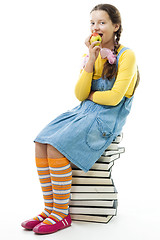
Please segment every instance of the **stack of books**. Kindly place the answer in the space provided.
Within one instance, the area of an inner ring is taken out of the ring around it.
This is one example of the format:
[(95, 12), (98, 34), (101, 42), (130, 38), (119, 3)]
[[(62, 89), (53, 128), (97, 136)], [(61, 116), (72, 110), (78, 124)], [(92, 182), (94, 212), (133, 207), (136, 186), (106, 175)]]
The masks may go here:
[(69, 206), (71, 218), (74, 221), (94, 222), (105, 223), (109, 222), (113, 216), (117, 215), (117, 205), (118, 207), (117, 191), (112, 178), (111, 177), (112, 168), (114, 164), (114, 161), (120, 158), (120, 154), (125, 151), (125, 147), (118, 147), (123, 137), (122, 133), (116, 137), (116, 138), (92, 167), (87, 173), (81, 170), (75, 165), (71, 162), (72, 172), (72, 182), (71, 193), (70, 197)]

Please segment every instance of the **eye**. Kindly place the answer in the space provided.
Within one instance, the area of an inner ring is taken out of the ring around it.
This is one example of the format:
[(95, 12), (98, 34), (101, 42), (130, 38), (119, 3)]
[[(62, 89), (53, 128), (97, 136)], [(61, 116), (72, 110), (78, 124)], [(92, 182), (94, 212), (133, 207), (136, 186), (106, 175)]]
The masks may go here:
[(101, 24), (105, 24), (105, 22), (101, 22)]
[(94, 23), (92, 22), (89, 24), (94, 25)]

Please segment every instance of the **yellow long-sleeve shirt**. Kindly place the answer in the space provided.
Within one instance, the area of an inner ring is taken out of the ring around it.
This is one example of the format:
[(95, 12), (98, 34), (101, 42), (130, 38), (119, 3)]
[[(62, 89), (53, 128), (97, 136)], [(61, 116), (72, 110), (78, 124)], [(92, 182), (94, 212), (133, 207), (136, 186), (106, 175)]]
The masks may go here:
[[(119, 58), (117, 76), (114, 84), (111, 90), (103, 91), (95, 91), (93, 95), (93, 102), (103, 105), (110, 105), (114, 106), (118, 104), (122, 99), (125, 95), (129, 99), (133, 94), (134, 87), (137, 79), (137, 69), (136, 58), (134, 53), (131, 49), (127, 49), (127, 50), (123, 52)], [(106, 60), (107, 59), (102, 59), (100, 53), (99, 53), (98, 57), (95, 62), (95, 71), (91, 73), (86, 72), (84, 69), (81, 69), (79, 78), (77, 83), (75, 87), (75, 94), (77, 98), (79, 101), (83, 101), (88, 98), (89, 95), (91, 90), (92, 79), (98, 79), (102, 76), (103, 66)], [(120, 51), (124, 46), (122, 45), (121, 44), (117, 51), (119, 53)], [(86, 53), (82, 56), (85, 57)]]

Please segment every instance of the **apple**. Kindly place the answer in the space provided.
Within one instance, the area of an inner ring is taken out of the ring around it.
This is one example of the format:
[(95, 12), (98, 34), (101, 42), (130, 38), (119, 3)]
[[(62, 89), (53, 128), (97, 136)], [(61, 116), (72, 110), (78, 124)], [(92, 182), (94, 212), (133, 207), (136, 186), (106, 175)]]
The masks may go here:
[(95, 44), (95, 46), (99, 46), (100, 45), (102, 40), (101, 36), (97, 33), (93, 33), (91, 36), (90, 40), (90, 44), (91, 44), (96, 41), (99, 41), (99, 43)]

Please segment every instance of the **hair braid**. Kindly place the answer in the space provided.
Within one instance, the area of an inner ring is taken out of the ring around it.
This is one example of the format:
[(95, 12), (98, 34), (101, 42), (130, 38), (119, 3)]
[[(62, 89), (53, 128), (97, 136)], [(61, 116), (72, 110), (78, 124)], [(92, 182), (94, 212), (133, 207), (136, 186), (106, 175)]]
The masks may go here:
[(121, 35), (122, 30), (122, 26), (120, 24), (120, 26), (116, 33), (115, 34), (116, 37), (115, 42), (114, 48), (114, 52), (117, 56), (117, 51), (120, 45), (119, 43)]
[[(107, 60), (104, 65), (103, 71), (102, 74), (102, 78), (105, 78), (103, 79), (108, 78), (106, 79), (110, 80), (114, 77), (116, 77), (117, 72), (117, 68), (116, 63), (114, 64), (110, 64)], [(118, 52), (117, 51), (120, 45), (119, 42), (122, 30), (122, 26), (120, 25), (119, 29), (117, 31), (114, 36), (115, 39), (114, 40), (115, 44), (114, 42), (114, 48), (113, 50), (115, 55), (117, 55)]]

